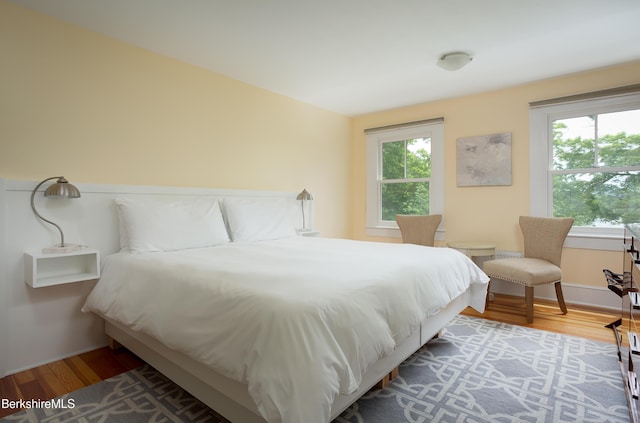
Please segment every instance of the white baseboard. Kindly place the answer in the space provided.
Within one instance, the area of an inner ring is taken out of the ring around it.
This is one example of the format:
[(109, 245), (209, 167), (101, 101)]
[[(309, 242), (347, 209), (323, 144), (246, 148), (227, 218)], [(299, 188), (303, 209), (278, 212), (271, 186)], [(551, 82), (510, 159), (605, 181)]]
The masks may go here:
[[(562, 282), (562, 286), (564, 299), (567, 304), (572, 304), (589, 306), (607, 309), (617, 312), (621, 311), (621, 298), (605, 287), (595, 287)], [(524, 297), (524, 286), (495, 279), (491, 281), (491, 292), (509, 295)], [(553, 285), (544, 285), (535, 287), (534, 294), (535, 298), (556, 300), (555, 290)]]

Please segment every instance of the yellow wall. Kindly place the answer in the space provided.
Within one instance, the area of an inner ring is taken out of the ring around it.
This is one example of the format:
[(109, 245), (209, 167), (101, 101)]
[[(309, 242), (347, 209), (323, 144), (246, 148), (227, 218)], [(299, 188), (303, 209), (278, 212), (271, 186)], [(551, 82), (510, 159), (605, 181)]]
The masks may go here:
[[(316, 222), (323, 235), (389, 241), (365, 236), (365, 128), (442, 116), (445, 120), (446, 151), (445, 212), (447, 240), (490, 240), (503, 250), (520, 250), (521, 241), (517, 223), (518, 216), (529, 211), (528, 102), (640, 82), (640, 62), (538, 82), (508, 89), (377, 113), (350, 119), (100, 35), (0, 0), (0, 178), (39, 180), (62, 173), (73, 182), (185, 186), (296, 191), (305, 187), (316, 196)], [(458, 137), (511, 131), (513, 146), (513, 186), (504, 187), (455, 187), (455, 141)], [(619, 268), (617, 253), (577, 250), (564, 251), (565, 281), (601, 287), (603, 267)]]
[(350, 145), (350, 119), (338, 115), (118, 41), (0, 0), (0, 178), (39, 180), (59, 174), (79, 183), (131, 184), (298, 191), (305, 187), (316, 196), (316, 222), (323, 235), (343, 237), (350, 235), (349, 221), (345, 218), (349, 209)]
[[(500, 250), (522, 251), (522, 241), (518, 225), (518, 216), (529, 214), (529, 102), (638, 83), (640, 82), (640, 61), (619, 66), (556, 78), (516, 87), (361, 116), (354, 119), (352, 127), (352, 175), (353, 201), (352, 216), (355, 239), (381, 240), (380, 238), (368, 237), (365, 232), (365, 194), (366, 188), (365, 137), (362, 131), (367, 128), (437, 117), (445, 117), (445, 200), (446, 240), (487, 241), (494, 242)], [(499, 187), (456, 187), (456, 138), (510, 131), (512, 135), (512, 185)], [(576, 249), (566, 249), (563, 258), (564, 281), (571, 283), (604, 287), (602, 269), (606, 267), (621, 270), (621, 253)], [(464, 78), (464, 69), (459, 75)]]

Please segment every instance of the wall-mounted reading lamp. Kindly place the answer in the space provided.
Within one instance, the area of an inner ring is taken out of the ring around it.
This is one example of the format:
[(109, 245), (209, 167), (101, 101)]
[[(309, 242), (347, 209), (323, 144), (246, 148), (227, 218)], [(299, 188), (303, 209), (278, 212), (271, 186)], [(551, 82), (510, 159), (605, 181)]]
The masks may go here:
[(63, 231), (61, 230), (60, 226), (50, 220), (46, 219), (38, 213), (35, 206), (34, 199), (37, 190), (45, 183), (50, 180), (57, 179), (56, 183), (52, 184), (45, 190), (44, 195), (46, 197), (61, 198), (77, 198), (81, 197), (80, 192), (75, 186), (71, 184), (62, 176), (58, 176), (48, 178), (39, 183), (32, 192), (31, 197), (31, 207), (35, 215), (42, 220), (56, 227), (60, 234), (60, 244), (52, 247), (44, 248), (42, 252), (49, 253), (61, 253), (73, 251), (82, 247), (74, 244), (65, 244)]
[(302, 229), (306, 231), (310, 229), (311, 228), (307, 228), (307, 224), (305, 216), (305, 201), (308, 201), (313, 200), (313, 196), (305, 189), (303, 189), (303, 191), (297, 195), (296, 199), (300, 201), (301, 201), (302, 215), (303, 221), (303, 225)]

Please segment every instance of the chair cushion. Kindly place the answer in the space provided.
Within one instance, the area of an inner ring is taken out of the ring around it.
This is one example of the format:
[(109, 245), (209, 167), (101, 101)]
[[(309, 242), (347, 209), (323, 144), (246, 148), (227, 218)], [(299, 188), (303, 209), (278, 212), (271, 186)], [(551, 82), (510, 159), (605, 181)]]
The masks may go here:
[(484, 262), (483, 267), (484, 272), (490, 277), (504, 280), (529, 286), (559, 282), (561, 279), (561, 269), (553, 264), (545, 260), (533, 258), (508, 258), (504, 259), (491, 260)]

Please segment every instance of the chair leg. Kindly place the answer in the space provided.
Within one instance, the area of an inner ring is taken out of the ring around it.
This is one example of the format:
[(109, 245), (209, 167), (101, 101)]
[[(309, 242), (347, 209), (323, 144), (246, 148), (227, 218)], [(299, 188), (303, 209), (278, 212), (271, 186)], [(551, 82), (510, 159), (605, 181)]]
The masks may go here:
[(533, 323), (533, 309), (534, 287), (532, 286), (525, 286), (525, 295), (526, 311), (527, 324)]
[(556, 282), (555, 285), (555, 289), (558, 302), (558, 303), (563, 314), (567, 314), (568, 311), (564, 300), (561, 284), (561, 282)]

